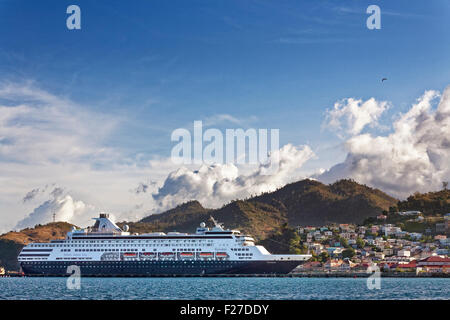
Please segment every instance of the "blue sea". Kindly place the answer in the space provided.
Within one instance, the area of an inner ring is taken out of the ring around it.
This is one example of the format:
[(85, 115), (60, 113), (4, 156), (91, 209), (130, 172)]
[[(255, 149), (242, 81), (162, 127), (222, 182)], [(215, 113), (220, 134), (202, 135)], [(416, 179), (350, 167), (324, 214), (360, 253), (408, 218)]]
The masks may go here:
[(0, 300), (9, 299), (101, 299), (116, 300), (143, 299), (147, 300), (152, 299), (242, 299), (246, 300), (257, 299), (387, 299), (450, 299), (450, 278), (381, 278), (380, 289), (368, 290), (366, 278), (201, 278), (81, 278), (80, 289), (68, 289), (66, 283), (68, 278), (26, 278), (0, 278)]

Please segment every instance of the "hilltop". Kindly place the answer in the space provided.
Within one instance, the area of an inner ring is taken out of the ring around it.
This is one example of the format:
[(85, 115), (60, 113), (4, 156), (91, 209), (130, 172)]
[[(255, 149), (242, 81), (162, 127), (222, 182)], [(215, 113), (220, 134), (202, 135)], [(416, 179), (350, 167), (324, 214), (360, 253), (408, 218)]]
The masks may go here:
[(210, 216), (212, 216), (223, 224), (228, 228), (235, 228), (253, 235), (258, 239), (267, 236), (275, 228), (287, 221), (286, 217), (276, 208), (267, 204), (248, 201), (238, 200), (230, 203), (219, 209), (209, 209), (205, 208), (197, 201), (192, 201), (185, 203), (163, 213), (149, 216), (137, 222), (124, 222), (118, 223), (119, 227), (128, 224), (131, 232), (138, 232), (138, 233), (159, 231), (166, 232), (174, 231), (181, 232), (192, 232), (198, 227), (201, 222), (205, 222), (210, 227), (214, 226), (210, 220)]
[(420, 211), (426, 215), (443, 215), (450, 212), (450, 190), (445, 189), (440, 191), (435, 192), (421, 193), (415, 193), (409, 197), (404, 201), (399, 201), (397, 205), (399, 211)]
[(330, 223), (362, 223), (365, 218), (376, 215), (396, 204), (398, 200), (386, 194), (378, 189), (371, 188), (365, 185), (360, 184), (352, 180), (340, 180), (330, 185), (326, 185), (318, 181), (305, 179), (288, 185), (274, 192), (262, 195), (253, 199), (253, 201), (261, 202), (271, 204), (287, 215), (289, 225), (296, 226), (318, 226)]
[(33, 228), (27, 228), (17, 232), (13, 231), (0, 235), (0, 265), (5, 267), (8, 270), (18, 270), (17, 257), (23, 246), (31, 242), (47, 242), (53, 239), (64, 239), (67, 232), (71, 230), (74, 225), (64, 222), (56, 222), (43, 225), (38, 225)]
[(129, 224), (132, 232), (168, 231), (191, 232), (202, 222), (208, 222), (210, 214), (229, 228), (235, 228), (251, 234), (258, 240), (264, 239), (270, 234), (278, 230), (285, 223), (290, 226), (318, 226), (329, 223), (362, 223), (366, 218), (375, 216), (397, 204), (398, 200), (389, 196), (378, 189), (374, 189), (351, 180), (341, 180), (329, 185), (313, 180), (306, 179), (285, 186), (273, 192), (267, 193), (244, 200), (236, 200), (218, 209), (206, 209), (197, 201), (188, 202), (166, 212), (149, 216), (136, 223)]

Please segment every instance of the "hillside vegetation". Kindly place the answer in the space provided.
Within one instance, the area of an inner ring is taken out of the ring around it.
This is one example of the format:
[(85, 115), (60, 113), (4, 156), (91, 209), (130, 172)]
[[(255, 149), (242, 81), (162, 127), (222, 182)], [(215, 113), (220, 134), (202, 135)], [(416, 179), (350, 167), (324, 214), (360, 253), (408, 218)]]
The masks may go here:
[(73, 225), (65, 222), (56, 222), (54, 223), (50, 223), (46, 225), (38, 225), (33, 228), (27, 228), (17, 232), (9, 232), (0, 236), (0, 266), (4, 266), (8, 270), (18, 270), (19, 266), (17, 262), (17, 257), (23, 246), (31, 242), (48, 242), (53, 239), (65, 239), (66, 233), (72, 229)]
[(202, 222), (209, 223), (210, 216), (223, 223), (228, 228), (235, 228), (252, 235), (258, 240), (262, 240), (279, 230), (284, 223), (291, 227), (313, 225), (319, 226), (329, 223), (362, 223), (366, 218), (375, 216), (395, 205), (398, 201), (379, 190), (362, 185), (350, 180), (342, 180), (330, 185), (326, 185), (317, 181), (308, 179), (287, 185), (273, 192), (264, 194), (244, 200), (236, 200), (218, 209), (206, 209), (197, 201), (188, 202), (166, 212), (149, 216), (136, 223), (130, 223), (130, 231), (135, 232), (167, 231), (192, 232)]
[(420, 193), (416, 193), (407, 198), (405, 201), (399, 201), (397, 205), (399, 211), (420, 211), (426, 215), (442, 215), (450, 212), (450, 190), (442, 190), (437, 192)]

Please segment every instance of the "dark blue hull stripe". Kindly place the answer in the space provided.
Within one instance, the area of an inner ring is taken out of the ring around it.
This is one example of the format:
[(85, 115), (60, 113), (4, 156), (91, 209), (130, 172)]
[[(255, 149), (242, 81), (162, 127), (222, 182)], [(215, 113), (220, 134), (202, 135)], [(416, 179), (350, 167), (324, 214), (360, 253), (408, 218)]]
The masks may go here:
[(166, 275), (204, 275), (213, 274), (287, 274), (297, 266), (303, 262), (299, 261), (123, 261), (119, 262), (107, 261), (60, 261), (56, 262), (43, 261), (41, 262), (20, 262), (23, 272), (27, 275), (60, 276), (68, 276), (67, 269), (70, 266), (75, 265), (80, 267), (81, 276), (143, 276)]

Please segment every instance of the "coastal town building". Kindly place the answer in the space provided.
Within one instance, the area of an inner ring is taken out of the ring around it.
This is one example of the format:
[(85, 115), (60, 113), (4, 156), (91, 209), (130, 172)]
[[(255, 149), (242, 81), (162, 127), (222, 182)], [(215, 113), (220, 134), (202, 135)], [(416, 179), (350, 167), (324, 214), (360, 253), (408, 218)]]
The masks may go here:
[(419, 211), (407, 211), (403, 212), (399, 212), (397, 213), (401, 216), (413, 216), (421, 214), (421, 212)]
[(436, 223), (435, 228), (436, 228), (436, 232), (440, 233), (441, 232), (446, 232), (447, 228), (447, 223), (445, 222), (441, 223)]
[(343, 262), (342, 260), (338, 259), (330, 259), (324, 264), (324, 268), (329, 270), (332, 269), (337, 269)]
[(431, 256), (427, 258), (419, 261), (416, 265), (426, 272), (441, 272), (446, 273), (450, 272), (450, 258), (446, 257), (436, 256)]
[[(361, 226), (350, 224), (329, 225), (318, 227), (300, 227), (296, 229), (301, 236), (309, 252), (315, 257), (313, 263), (308, 263), (301, 267), (303, 271), (320, 270), (328, 272), (344, 272), (350, 270), (357, 272), (363, 272), (368, 266), (376, 264), (386, 272), (413, 272), (417, 273), (430, 272), (450, 272), (448, 255), (450, 250), (450, 240), (447, 232), (438, 232), (434, 229), (424, 228), (422, 232), (417, 231), (409, 232), (392, 223), (386, 223), (390, 216), (385, 219), (377, 219), (378, 223)], [(424, 216), (418, 211), (405, 211), (400, 214), (406, 221), (422, 223)], [(450, 223), (450, 214), (446, 214), (442, 226)], [(351, 256), (347, 256), (348, 252), (352, 252)]]
[(411, 256), (411, 252), (408, 250), (400, 250), (397, 252), (397, 256), (400, 257), (409, 257)]

